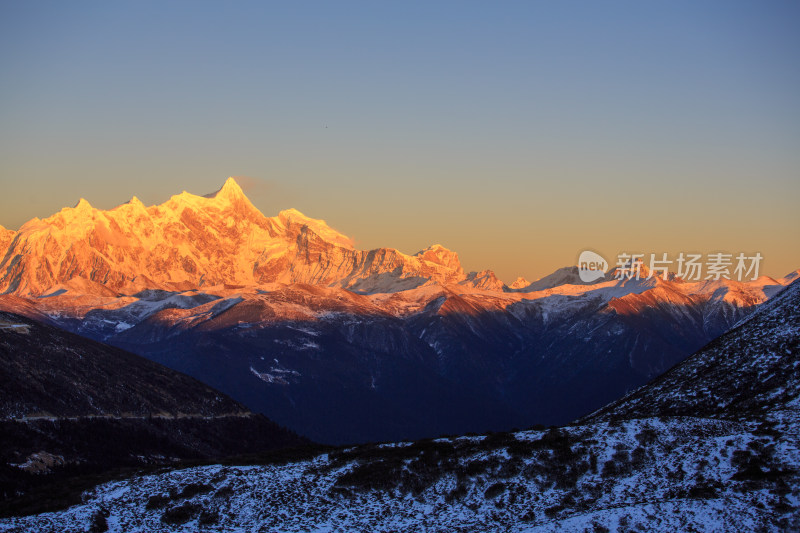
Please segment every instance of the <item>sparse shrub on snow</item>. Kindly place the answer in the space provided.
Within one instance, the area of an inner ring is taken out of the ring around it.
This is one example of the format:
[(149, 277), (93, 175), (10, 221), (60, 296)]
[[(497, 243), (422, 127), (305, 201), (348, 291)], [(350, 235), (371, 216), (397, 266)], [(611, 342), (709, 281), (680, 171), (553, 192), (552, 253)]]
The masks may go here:
[(151, 510), (163, 508), (167, 506), (173, 499), (168, 496), (160, 494), (150, 496), (145, 507), (147, 510)]
[(103, 533), (108, 531), (108, 527), (107, 518), (110, 514), (108, 510), (103, 507), (95, 512), (92, 516), (89, 533)]
[(163, 513), (161, 519), (165, 524), (176, 525), (184, 524), (198, 515), (202, 510), (199, 504), (187, 502), (175, 507), (170, 508)]
[(507, 485), (501, 482), (498, 482), (491, 485), (485, 490), (484, 495), (485, 499), (493, 499), (500, 495), (506, 491)]

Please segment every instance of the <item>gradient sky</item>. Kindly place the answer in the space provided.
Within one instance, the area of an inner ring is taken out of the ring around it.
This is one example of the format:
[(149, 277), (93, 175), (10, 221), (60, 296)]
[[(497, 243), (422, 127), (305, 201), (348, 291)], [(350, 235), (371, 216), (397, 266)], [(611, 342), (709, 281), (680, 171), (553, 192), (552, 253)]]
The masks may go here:
[(592, 248), (612, 261), (618, 252), (761, 252), (762, 272), (779, 277), (800, 266), (800, 30), (800, 3), (791, 1), (465, 2), (51, 2), (33, 1), (0, 2), (0, 224), (14, 230), (33, 216), (44, 217), (84, 197), (97, 207), (110, 208), (136, 195), (149, 205), (185, 190), (202, 194), (218, 189), (228, 175), (240, 176), (251, 200), (268, 216), (291, 206), (354, 237), (359, 248), (393, 247), (410, 254), (436, 242), (458, 251), (466, 270), (493, 268), (507, 283), (521, 275), (533, 280), (576, 260), (581, 249)]

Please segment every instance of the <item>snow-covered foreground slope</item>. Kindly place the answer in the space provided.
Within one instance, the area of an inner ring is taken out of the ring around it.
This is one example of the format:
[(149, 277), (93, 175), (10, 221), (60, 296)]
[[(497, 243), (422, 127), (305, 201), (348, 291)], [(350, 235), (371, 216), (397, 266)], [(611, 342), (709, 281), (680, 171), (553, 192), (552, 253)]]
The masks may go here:
[[(84, 495), (83, 503), (61, 512), (1, 521), (0, 531), (110, 530), (115, 531), (626, 531), (797, 531), (800, 527), (800, 409), (798, 359), (800, 284), (796, 283), (776, 298), (773, 303), (665, 376), (607, 409), (613, 417), (561, 428), (338, 449), (306, 459), (257, 465), (195, 467), (105, 484)], [(680, 414), (668, 417), (679, 400)], [(766, 367), (768, 375), (752, 369)]]
[(312, 460), (260, 466), (206, 466), (134, 478), (101, 486), (84, 495), (84, 503), (62, 512), (0, 521), (0, 531), (84, 531), (104, 523), (110, 531), (139, 532), (168, 531), (409, 531), (785, 531), (797, 527), (798, 487), (796, 472), (800, 457), (797, 416), (784, 414), (757, 422), (734, 422), (685, 418), (657, 418), (480, 437), (465, 437), (379, 447), (362, 447), (319, 455)]

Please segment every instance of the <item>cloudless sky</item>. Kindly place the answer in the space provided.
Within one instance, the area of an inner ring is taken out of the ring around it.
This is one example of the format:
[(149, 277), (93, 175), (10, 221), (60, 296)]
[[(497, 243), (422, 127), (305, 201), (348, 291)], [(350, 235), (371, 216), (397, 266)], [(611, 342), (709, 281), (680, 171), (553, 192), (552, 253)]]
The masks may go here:
[(0, 224), (14, 230), (33, 216), (44, 217), (83, 198), (106, 210), (136, 195), (149, 205), (185, 190), (201, 195), (218, 189), (227, 176), (240, 176), (250, 199), (268, 216), (291, 206), (354, 237), (359, 248), (393, 247), (410, 254), (436, 242), (458, 251), (466, 270), (492, 268), (508, 283), (519, 275), (534, 279), (575, 261), (581, 249), (592, 248), (612, 261), (618, 252), (761, 252), (762, 272), (779, 277), (800, 266), (800, 30), (800, 3), (792, 1), (462, 2), (89, 2), (33, 1), (0, 2)]

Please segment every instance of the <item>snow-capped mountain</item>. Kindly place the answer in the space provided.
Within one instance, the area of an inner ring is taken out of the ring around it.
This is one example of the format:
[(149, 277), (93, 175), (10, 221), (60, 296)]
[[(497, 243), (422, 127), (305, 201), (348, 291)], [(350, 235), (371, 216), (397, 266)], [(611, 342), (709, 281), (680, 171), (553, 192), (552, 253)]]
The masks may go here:
[(110, 482), (85, 493), (81, 503), (61, 511), (0, 521), (0, 531), (110, 530), (131, 532), (212, 530), (219, 531), (439, 531), (536, 532), (585, 531), (757, 531), (778, 532), (799, 530), (800, 480), (800, 358), (800, 283), (795, 283), (749, 318), (659, 379), (580, 422), (567, 427), (353, 447), (319, 452), (311, 457), (285, 457), (248, 464), (201, 466)]
[(32, 219), (16, 232), (8, 244), (8, 234), (0, 233), (4, 260), (0, 264), (0, 291), (24, 295), (40, 296), (62, 290), (101, 294), (132, 294), (147, 289), (186, 290), (223, 284), (248, 285), (276, 282), (342, 286), (363, 292), (390, 291), (417, 286), (430, 280), (445, 283), (464, 281), (465, 276), (456, 254), (440, 246), (433, 246), (411, 257), (389, 248), (361, 252), (352, 248), (350, 239), (330, 228), (324, 221), (312, 219), (293, 209), (283, 211), (275, 217), (265, 217), (249, 201), (233, 178), (229, 178), (220, 190), (211, 195), (199, 196), (184, 192), (157, 206), (145, 207), (135, 196), (127, 203), (107, 211), (95, 209), (85, 200), (44, 220)]
[(674, 276), (637, 279), (616, 280), (612, 272), (591, 284), (580, 283), (576, 267), (567, 267), (533, 283), (519, 279), (509, 288), (489, 270), (465, 273), (455, 252), (436, 244), (411, 256), (392, 249), (356, 250), (350, 238), (292, 209), (267, 218), (252, 205), (232, 178), (218, 192), (205, 196), (180, 193), (162, 205), (146, 207), (136, 199), (108, 211), (95, 210), (85, 200), (46, 219), (30, 221), (12, 235), (6, 251), (0, 250), (0, 308), (51, 322), (90, 338), (114, 344), (196, 377), (283, 424), (318, 441), (336, 443), (387, 440), (568, 422), (597, 408), (655, 377), (734, 325), (788, 282), (764, 277), (748, 283), (726, 280), (686, 282)]

